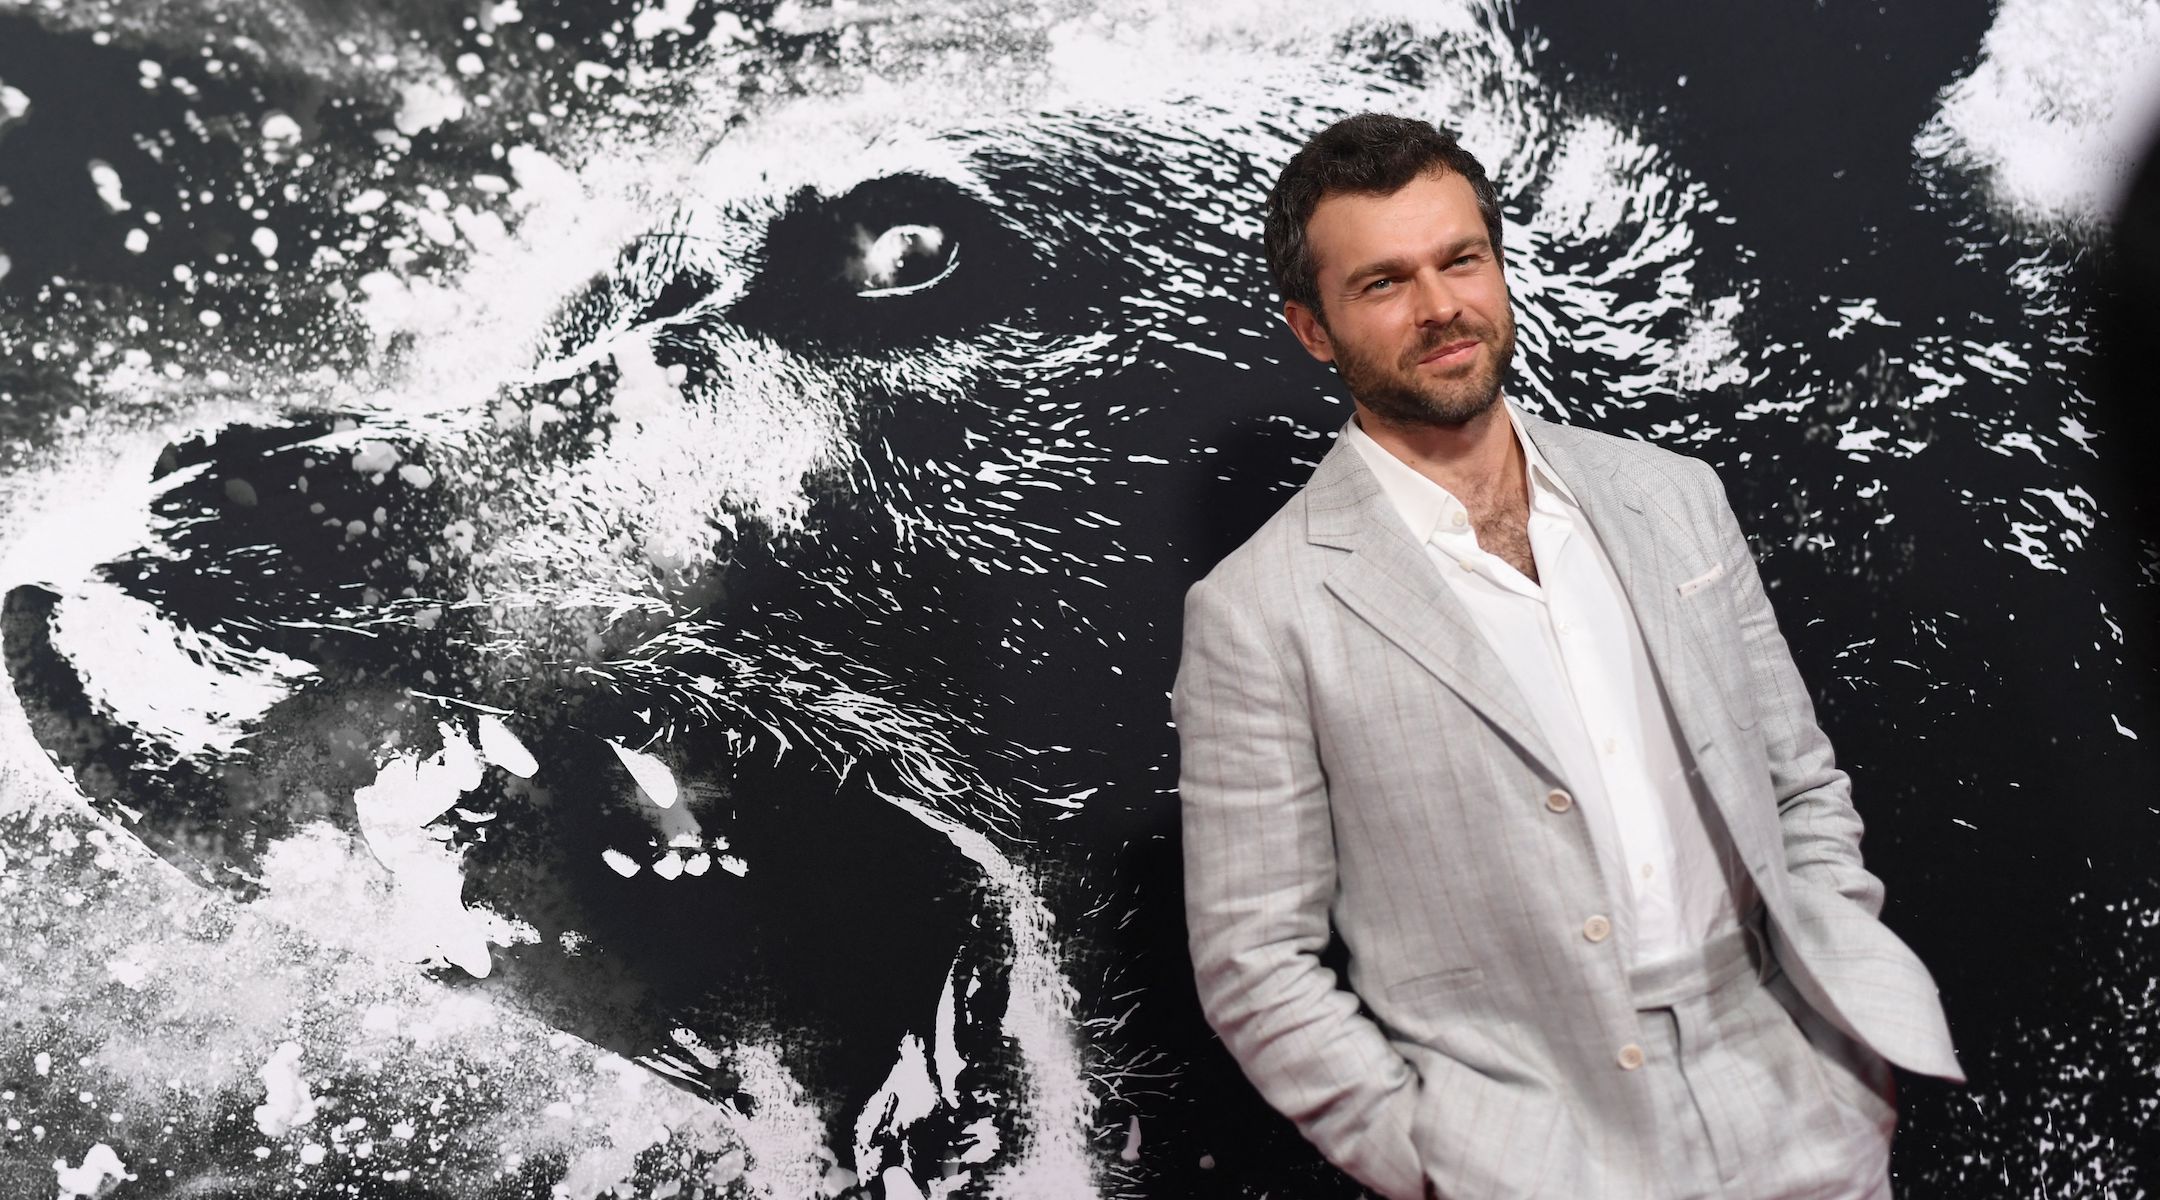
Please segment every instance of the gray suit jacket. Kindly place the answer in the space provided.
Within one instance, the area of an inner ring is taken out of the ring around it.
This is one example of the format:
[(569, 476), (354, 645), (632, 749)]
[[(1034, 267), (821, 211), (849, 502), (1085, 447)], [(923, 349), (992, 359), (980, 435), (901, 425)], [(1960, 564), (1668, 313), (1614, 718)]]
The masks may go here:
[[(1353, 448), (1339, 439), (1306, 488), (1189, 593), (1174, 710), (1179, 736), (1189, 941), (1205, 1013), (1259, 1090), (1338, 1165), (1387, 1197), (1422, 1196), (1428, 1176), (1445, 1196), (1622, 1195), (1598, 1190), (1597, 1165), (1656, 1158), (1638, 1073), (1616, 1068), (1615, 1052), (1638, 1037), (1621, 947), (1584, 938), (1583, 921), (1612, 902), (1579, 807), (1554, 812), (1547, 795), (1568, 786), (1510, 677)], [(1801, 998), (1837, 1028), (1907, 1070), (1961, 1078), (1932, 978), (1913, 953), (1877, 919), (1883, 887), (1861, 864), (1860, 823), (1717, 476), (1706, 464), (1658, 448), (1525, 417), (1525, 430), (1577, 498), (1615, 566), (1700, 777), (1764, 901), (1772, 951)], [(1346, 982), (1320, 963), (1332, 931), (1349, 953)]]

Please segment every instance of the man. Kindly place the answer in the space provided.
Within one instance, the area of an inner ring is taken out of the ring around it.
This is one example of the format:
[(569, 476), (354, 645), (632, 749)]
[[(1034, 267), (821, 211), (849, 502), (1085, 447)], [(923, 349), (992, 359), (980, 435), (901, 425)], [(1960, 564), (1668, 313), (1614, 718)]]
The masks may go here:
[[(1514, 343), (1496, 191), (1473, 156), (1423, 121), (1366, 114), (1326, 129), (1289, 162), (1268, 201), (1266, 246), (1292, 332), (1312, 355), (1337, 367), (1356, 414), (1302, 492), (1190, 592), (1177, 692), (1190, 943), (1206, 1014), (1256, 1086), (1338, 1165), (1388, 1198), (1887, 1197), (1889, 1067), (1961, 1078), (1931, 977), (1877, 917), (1883, 888), (1860, 864), (1860, 824), (1716, 476), (1700, 461), (1517, 413), (1500, 395)], [(1346, 982), (1321, 963), (1332, 936), (1347, 953)]]

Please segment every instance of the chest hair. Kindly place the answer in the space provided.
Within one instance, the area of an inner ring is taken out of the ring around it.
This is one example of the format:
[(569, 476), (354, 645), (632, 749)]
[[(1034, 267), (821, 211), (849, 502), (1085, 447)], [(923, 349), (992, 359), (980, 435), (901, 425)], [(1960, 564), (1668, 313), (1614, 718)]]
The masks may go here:
[(1480, 548), (1501, 558), (1532, 582), (1539, 582), (1539, 577), (1528, 532), (1529, 511), (1527, 498), (1519, 488), (1495, 488), (1491, 494), (1477, 498), (1477, 502), (1469, 505), (1473, 526)]

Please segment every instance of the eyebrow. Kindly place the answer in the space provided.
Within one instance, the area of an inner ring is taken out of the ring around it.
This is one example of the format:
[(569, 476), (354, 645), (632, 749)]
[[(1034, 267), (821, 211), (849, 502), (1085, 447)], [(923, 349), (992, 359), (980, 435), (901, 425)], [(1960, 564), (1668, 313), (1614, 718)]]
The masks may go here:
[[(1414, 261), (1408, 257), (1396, 256), (1367, 263), (1345, 276), (1346, 285), (1355, 284), (1369, 278), (1390, 274), (1406, 273)], [(1449, 262), (1472, 249), (1490, 249), (1490, 239), (1486, 234), (1480, 233), (1443, 245), (1439, 258)]]

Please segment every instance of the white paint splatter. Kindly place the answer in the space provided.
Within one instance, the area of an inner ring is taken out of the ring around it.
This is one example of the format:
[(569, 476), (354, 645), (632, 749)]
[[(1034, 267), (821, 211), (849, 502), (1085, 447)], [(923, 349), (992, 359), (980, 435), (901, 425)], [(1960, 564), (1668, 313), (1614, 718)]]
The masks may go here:
[(124, 198), (122, 181), (118, 171), (108, 163), (94, 159), (89, 162), (88, 169), (98, 196), (108, 211), (116, 214), (128, 210), (132, 205)]
[(1856, 328), (1863, 323), (1893, 329), (1901, 324), (1882, 315), (1879, 311), (1877, 298), (1862, 297), (1849, 302), (1836, 304), (1835, 310), (1839, 315), (1839, 323), (1827, 334), (1831, 340), (1842, 340), (1850, 336)]
[(1980, 176), (1997, 211), (2017, 222), (2067, 229), (2090, 228), (2113, 211), (2160, 115), (2160, 5), (2147, 0), (2002, 0), (1973, 71), (1943, 92), (1940, 109), (1915, 138), (1914, 149), (1921, 160)]
[(401, 458), (400, 452), (396, 446), (387, 442), (364, 440), (357, 444), (350, 459), (351, 469), (357, 474), (365, 476), (381, 475), (388, 472), (398, 464)]
[(300, 1072), (302, 1048), (297, 1042), (287, 1041), (279, 1045), (269, 1060), (257, 1070), (257, 1075), (266, 1091), (265, 1102), (253, 1110), (254, 1122), (259, 1131), (269, 1137), (281, 1137), (294, 1128), (312, 1123), (318, 1109), (307, 1082)]
[(399, 92), (400, 106), (394, 118), (395, 126), (401, 134), (412, 136), (461, 119), (466, 113), (466, 103), (461, 93), (447, 80), (424, 80), (405, 85)]
[(125, 1165), (109, 1145), (99, 1142), (92, 1146), (79, 1167), (69, 1168), (64, 1159), (54, 1162), (60, 1200), (93, 1200), (108, 1194), (108, 1185), (125, 1181), (128, 1177)]
[(639, 41), (650, 41), (664, 33), (672, 32), (687, 36), (693, 32), (687, 20), (697, 6), (698, 0), (662, 0), (662, 3), (648, 6), (634, 15), (631, 24), (632, 37)]
[(1845, 428), (1840, 430), (1840, 436), (1836, 450), (1859, 457), (1880, 449), (1877, 443), (1889, 436), (1889, 431), (1881, 429), (1867, 429)]
[(438, 245), (449, 246), (457, 244), (458, 234), (454, 222), (442, 213), (424, 209), (416, 212), (414, 218), (422, 233)]
[(459, 293), (425, 278), (408, 279), (387, 271), (375, 271), (362, 276), (358, 282), (364, 298), (357, 308), (379, 344), (401, 334), (437, 333), (458, 327), (463, 299)]
[(409, 938), (424, 960), (451, 963), (475, 977), (486, 977), (493, 967), (487, 944), (529, 940), (530, 932), (493, 914), (468, 909), (463, 902), (462, 853), (432, 835), (428, 826), (482, 780), (479, 752), (452, 725), (438, 725), (444, 746), (433, 756), (397, 755), (384, 764), (373, 782), (354, 791), (354, 806), (367, 848), (395, 880), (396, 927)]
[(150, 973), (149, 966), (143, 959), (144, 948), (136, 947), (124, 954), (108, 959), (105, 964), (107, 973), (117, 982), (127, 989), (137, 991), (141, 990)]
[(501, 253), (512, 248), (513, 244), (509, 233), (501, 218), (491, 211), (477, 212), (461, 204), (449, 214), (456, 232), (472, 245), (475, 249), (485, 253)]
[(511, 147), (504, 159), (515, 177), (521, 193), (520, 203), (526, 206), (575, 204), (587, 195), (584, 187), (575, 174), (543, 150), (529, 146)]
[(1692, 314), (1685, 334), (1673, 348), (1665, 368), (1666, 375), (1679, 388), (1692, 391), (1704, 391), (1744, 385), (1750, 377), (1740, 343), (1734, 329), (1745, 305), (1739, 296), (1725, 296), (1713, 299), (1707, 307)]
[(1615, 167), (1619, 162), (1641, 157), (1644, 147), (1613, 124), (1598, 117), (1588, 117), (1564, 131), (1547, 169), (1537, 221), (1554, 236), (1588, 240), (1610, 236), (1627, 217), (1631, 194), (1628, 188), (1614, 186)]
[(261, 136), (267, 141), (280, 144), (296, 142), (303, 136), (303, 129), (296, 120), (283, 112), (273, 111), (265, 116), (260, 127)]

